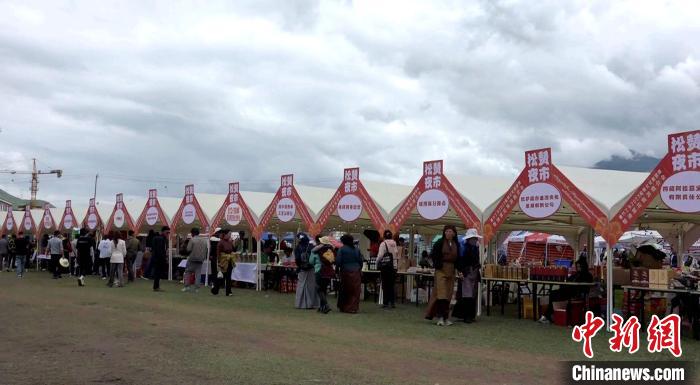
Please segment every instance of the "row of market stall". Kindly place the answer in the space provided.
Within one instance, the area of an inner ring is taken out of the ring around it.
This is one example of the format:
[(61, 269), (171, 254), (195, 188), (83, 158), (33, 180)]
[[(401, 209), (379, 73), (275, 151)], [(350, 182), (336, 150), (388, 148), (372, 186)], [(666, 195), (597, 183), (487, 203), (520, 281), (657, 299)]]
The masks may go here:
[(572, 256), (584, 248), (594, 250), (596, 233), (608, 244), (615, 245), (626, 229), (653, 228), (667, 240), (673, 240), (677, 251), (686, 252), (700, 236), (700, 130), (668, 135), (668, 152), (650, 173), (616, 171), (556, 166), (549, 148), (527, 151), (524, 156), (524, 167), (515, 181), (499, 178), (453, 174), (446, 172), (442, 160), (423, 162), (423, 174), (414, 187), (360, 179), (359, 168), (345, 169), (338, 189), (321, 188), (294, 184), (294, 175), (283, 175), (277, 193), (242, 191), (238, 183), (230, 183), (227, 195), (195, 193), (193, 184), (186, 186), (184, 196), (179, 199), (158, 196), (156, 190), (150, 190), (145, 201), (132, 198), (126, 201), (118, 193), (114, 205), (97, 204), (93, 198), (86, 207), (76, 208), (68, 200), (64, 209), (27, 210), (17, 219), (12, 211), (4, 213), (2, 232), (8, 233), (20, 230), (37, 234), (83, 227), (102, 232), (132, 230), (143, 232), (166, 225), (181, 235), (196, 226), (207, 231), (219, 227), (245, 231), (258, 239), (263, 232), (307, 232), (313, 235), (329, 231), (359, 232), (369, 228), (429, 236), (440, 232), (445, 224), (480, 229), (484, 236), (484, 258), (494, 258), (497, 248), (513, 230), (527, 230), (560, 235), (559, 245), (569, 247), (563, 255)]

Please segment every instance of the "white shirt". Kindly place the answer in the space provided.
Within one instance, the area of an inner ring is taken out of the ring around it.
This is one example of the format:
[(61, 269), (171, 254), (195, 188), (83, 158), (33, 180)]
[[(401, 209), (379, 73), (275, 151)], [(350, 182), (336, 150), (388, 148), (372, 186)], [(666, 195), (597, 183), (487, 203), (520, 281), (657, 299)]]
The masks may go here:
[(384, 255), (388, 252), (392, 254), (393, 258), (393, 262), (394, 268), (397, 268), (397, 263), (400, 256), (398, 253), (397, 243), (392, 239), (388, 240), (384, 240), (380, 245), (376, 262), (379, 263), (384, 259)]
[[(126, 245), (124, 240), (119, 239), (116, 247), (113, 247), (111, 254), (110, 263), (124, 263), (124, 258), (126, 254)], [(114, 242), (110, 242), (113, 246), (114, 246)]]
[(104, 239), (99, 242), (98, 247), (99, 253), (100, 251), (99, 257), (100, 259), (107, 258), (111, 258), (111, 256), (113, 248), (113, 242), (109, 240)]

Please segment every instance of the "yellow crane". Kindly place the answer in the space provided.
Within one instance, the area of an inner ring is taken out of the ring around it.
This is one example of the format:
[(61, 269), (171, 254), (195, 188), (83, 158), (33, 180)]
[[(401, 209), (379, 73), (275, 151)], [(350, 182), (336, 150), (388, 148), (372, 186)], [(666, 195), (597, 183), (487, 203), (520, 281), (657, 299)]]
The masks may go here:
[(0, 173), (15, 174), (31, 174), (31, 194), (30, 207), (34, 208), (38, 189), (38, 176), (41, 175), (52, 174), (56, 174), (59, 179), (62, 175), (63, 171), (59, 169), (49, 170), (37, 170), (36, 162), (36, 158), (32, 158), (33, 166), (32, 171), (1, 170), (0, 169)]

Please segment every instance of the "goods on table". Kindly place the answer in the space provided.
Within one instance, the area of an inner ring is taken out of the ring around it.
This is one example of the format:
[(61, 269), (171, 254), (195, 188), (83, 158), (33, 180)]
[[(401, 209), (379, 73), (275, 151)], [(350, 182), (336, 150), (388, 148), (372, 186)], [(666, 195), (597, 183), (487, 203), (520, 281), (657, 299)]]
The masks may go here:
[(542, 266), (539, 266), (530, 268), (530, 279), (538, 281), (550, 281), (561, 282), (565, 282), (568, 275), (568, 269), (564, 267)]
[(632, 286), (645, 287), (649, 287), (649, 269), (641, 267), (635, 267), (630, 269), (631, 278), (631, 282)]
[(529, 268), (523, 267), (507, 266), (503, 266), (492, 264), (485, 264), (484, 267), (484, 277), (489, 278), (517, 279), (528, 279), (529, 275)]

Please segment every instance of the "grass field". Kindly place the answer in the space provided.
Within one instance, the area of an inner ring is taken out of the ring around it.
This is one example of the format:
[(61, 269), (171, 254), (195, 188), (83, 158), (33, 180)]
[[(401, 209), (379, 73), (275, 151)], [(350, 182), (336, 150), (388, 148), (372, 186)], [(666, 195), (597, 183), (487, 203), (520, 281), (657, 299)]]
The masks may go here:
[[(29, 273), (20, 281), (11, 273), (2, 272), (0, 278), (0, 382), (4, 384), (156, 384), (160, 383), (177, 384), (229, 383), (242, 384), (447, 384), (483, 383), (544, 384), (563, 382), (560, 361), (583, 359), (580, 346), (570, 339), (571, 329), (537, 324), (531, 321), (499, 316), (481, 317), (476, 324), (438, 327), (422, 318), (423, 308), (403, 304), (391, 311), (379, 309), (372, 302), (362, 302), (360, 314), (351, 315), (334, 312), (325, 315), (293, 308), (294, 295), (236, 289), (233, 297), (213, 296), (203, 289), (198, 294), (181, 293), (179, 284), (165, 282), (163, 294), (150, 291), (150, 282), (140, 281), (123, 288), (108, 288), (102, 280), (89, 276), (86, 287), (79, 288), (73, 279), (51, 280), (49, 273)], [(671, 355), (640, 352), (634, 355), (611, 353), (607, 346), (608, 334), (600, 332), (594, 344), (597, 360), (669, 360)], [(683, 338), (684, 360), (697, 362), (700, 358), (700, 342)]]

